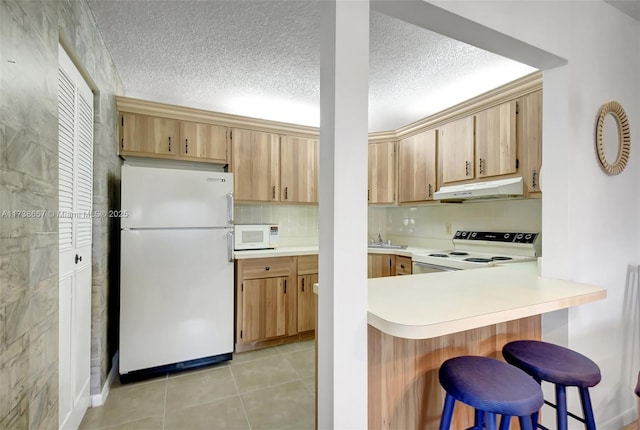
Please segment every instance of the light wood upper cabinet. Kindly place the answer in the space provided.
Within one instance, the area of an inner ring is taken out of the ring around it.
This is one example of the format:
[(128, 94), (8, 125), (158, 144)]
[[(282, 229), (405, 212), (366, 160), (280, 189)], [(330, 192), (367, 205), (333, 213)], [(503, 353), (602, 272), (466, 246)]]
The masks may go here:
[(280, 200), (280, 164), (279, 136), (275, 134), (234, 128), (231, 132), (231, 144), (232, 152), (231, 171), (234, 175), (234, 199), (241, 201), (256, 201), (271, 202)]
[(319, 145), (319, 141), (317, 140), (287, 136), (283, 136), (280, 145), (280, 200), (284, 202), (309, 203), (318, 203)]
[(368, 145), (368, 199), (369, 203), (394, 203), (396, 190), (395, 159), (395, 142), (383, 142), (381, 143), (373, 143)]
[(476, 114), (476, 152), (475, 171), (478, 178), (516, 173), (516, 153), (517, 149), (516, 142), (516, 100), (484, 110)]
[(125, 112), (121, 112), (120, 117), (120, 155), (126, 155), (150, 157), (227, 164), (227, 150), (226, 127), (189, 121), (181, 121), (172, 119)]
[(470, 116), (445, 124), (438, 129), (438, 149), (440, 152), (442, 160), (442, 185), (449, 184), (449, 183), (471, 179), (475, 177), (474, 166), (475, 168), (474, 143), (474, 117)]
[(436, 130), (432, 129), (399, 141), (398, 145), (399, 159), (398, 169), (399, 171), (399, 203), (414, 202), (433, 200), (433, 194), (436, 190), (436, 167), (437, 163), (436, 152)]
[(179, 149), (179, 136), (180, 130), (179, 121), (124, 112), (120, 116), (120, 148), (121, 152), (131, 152), (145, 154), (174, 155), (178, 153)]
[(226, 135), (227, 131), (226, 127), (218, 126), (210, 124), (205, 124), (187, 121), (180, 121), (180, 133), (181, 137), (180, 146), (180, 155), (184, 157), (203, 159), (209, 160), (213, 162), (226, 163), (227, 159), (227, 142)]
[(520, 98), (518, 102), (517, 129), (517, 138), (519, 143), (519, 147), (521, 162), (521, 170), (524, 181), (525, 187), (530, 193), (540, 193), (540, 168), (542, 164), (542, 91), (536, 91)]

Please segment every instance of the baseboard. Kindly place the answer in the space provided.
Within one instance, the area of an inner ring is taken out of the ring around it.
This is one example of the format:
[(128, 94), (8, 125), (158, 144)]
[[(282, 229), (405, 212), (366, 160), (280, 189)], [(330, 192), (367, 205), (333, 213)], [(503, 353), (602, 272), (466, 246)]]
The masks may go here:
[(119, 351), (116, 351), (113, 357), (112, 362), (112, 366), (110, 371), (104, 384), (100, 394), (98, 394), (91, 396), (91, 407), (101, 406), (105, 403), (107, 398), (110, 391), (111, 386), (118, 374), (119, 362)]
[(633, 408), (629, 408), (613, 418), (603, 423), (598, 423), (598, 428), (607, 429), (637, 430), (639, 428), (634, 424), (637, 424), (637, 418), (638, 414), (635, 406)]

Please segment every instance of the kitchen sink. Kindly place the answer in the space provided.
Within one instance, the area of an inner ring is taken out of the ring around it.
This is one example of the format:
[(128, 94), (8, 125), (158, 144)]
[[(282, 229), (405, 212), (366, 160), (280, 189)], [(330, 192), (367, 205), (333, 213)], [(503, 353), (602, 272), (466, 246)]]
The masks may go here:
[(406, 249), (408, 245), (402, 245), (383, 243), (369, 243), (367, 248), (387, 249)]

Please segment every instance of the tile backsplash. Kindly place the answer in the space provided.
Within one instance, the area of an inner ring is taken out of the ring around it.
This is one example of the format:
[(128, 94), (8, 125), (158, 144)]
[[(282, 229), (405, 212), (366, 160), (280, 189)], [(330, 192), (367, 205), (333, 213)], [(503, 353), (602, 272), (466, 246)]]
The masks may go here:
[[(385, 241), (390, 239), (395, 243), (436, 248), (447, 248), (451, 246), (451, 239), (456, 230), (480, 230), (541, 232), (541, 199), (515, 199), (471, 202), (459, 204), (438, 204), (418, 206), (388, 207), (368, 207), (368, 225), (369, 239), (377, 238), (379, 232)], [(318, 245), (319, 219), (318, 206), (294, 205), (235, 204), (235, 223), (277, 223), (280, 227), (280, 246)]]
[(244, 204), (236, 204), (234, 214), (236, 224), (242, 224), (255, 223), (259, 224), (274, 223), (279, 225), (279, 246), (317, 245), (319, 227), (318, 206), (296, 205), (276, 205)]
[(514, 231), (541, 232), (541, 199), (515, 199), (511, 200), (496, 200), (416, 206), (390, 207), (381, 208), (369, 207), (368, 220), (370, 240), (380, 233), (385, 241), (389, 239), (396, 243), (437, 248), (450, 247), (452, 237), (456, 230)]

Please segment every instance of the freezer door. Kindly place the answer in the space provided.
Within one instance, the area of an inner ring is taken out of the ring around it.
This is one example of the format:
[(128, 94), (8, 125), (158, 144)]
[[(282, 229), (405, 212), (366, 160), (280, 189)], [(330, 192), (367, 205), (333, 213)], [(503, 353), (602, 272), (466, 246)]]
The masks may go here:
[(232, 207), (233, 177), (231, 173), (185, 170), (140, 166), (123, 165), (121, 181), (121, 207), (123, 214), (121, 221), (121, 228), (223, 227), (231, 225)]
[(182, 229), (178, 230), (130, 230), (121, 232), (120, 357), (120, 374), (143, 369), (232, 352), (233, 348), (234, 304), (233, 289), (233, 264), (228, 261), (226, 242), (227, 229)]

